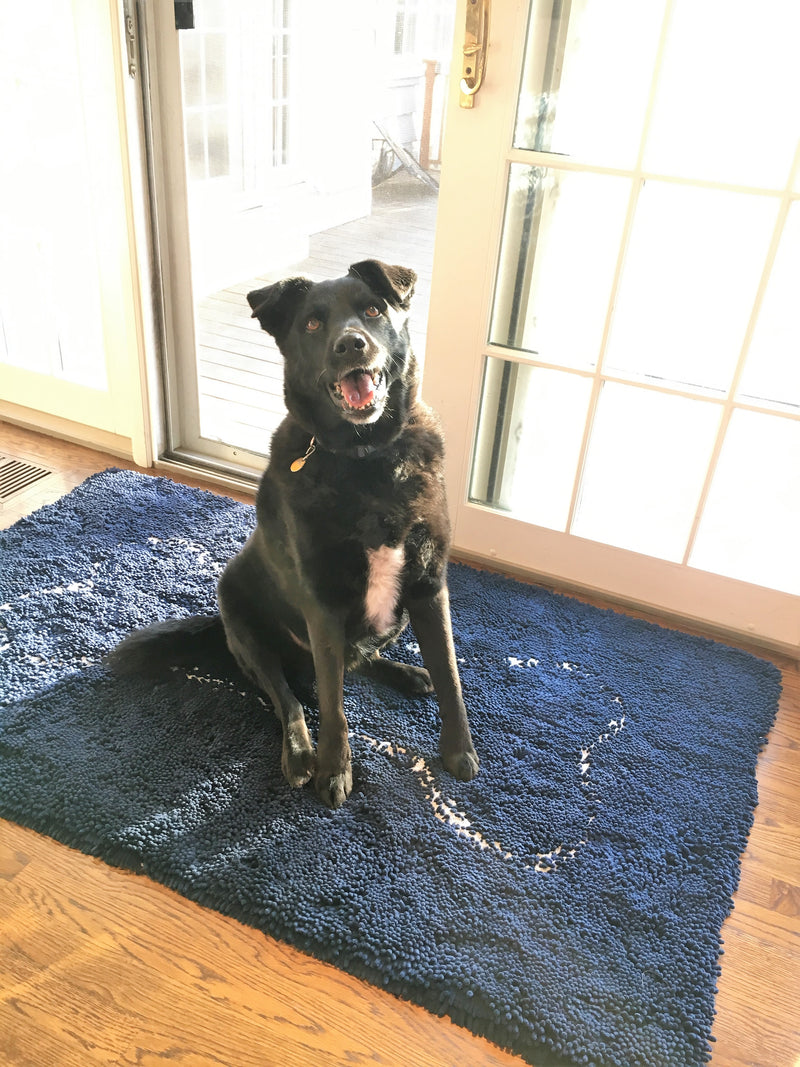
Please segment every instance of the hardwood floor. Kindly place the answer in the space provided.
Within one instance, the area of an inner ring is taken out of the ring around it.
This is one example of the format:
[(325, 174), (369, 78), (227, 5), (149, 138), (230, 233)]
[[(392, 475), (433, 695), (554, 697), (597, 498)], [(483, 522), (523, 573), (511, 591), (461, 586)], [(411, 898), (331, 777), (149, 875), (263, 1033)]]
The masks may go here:
[[(0, 1064), (18, 1067), (112, 1064), (152, 1065), (165, 1060), (190, 1067), (263, 1067), (376, 1063), (397, 1067), (498, 1067), (522, 1062), (462, 1030), (220, 915), (207, 911), (147, 879), (116, 870), (32, 832), (0, 820)], [(784, 689), (776, 724), (758, 767), (760, 803), (746, 853), (734, 911), (723, 931), (725, 943), (715, 1025), (714, 1067), (800, 1067), (800, 672), (794, 660), (773, 656), (783, 673)], [(0, 424), (0, 452), (54, 470), (25, 493), (8, 501), (0, 515), (0, 527), (64, 493), (95, 470), (132, 464)]]

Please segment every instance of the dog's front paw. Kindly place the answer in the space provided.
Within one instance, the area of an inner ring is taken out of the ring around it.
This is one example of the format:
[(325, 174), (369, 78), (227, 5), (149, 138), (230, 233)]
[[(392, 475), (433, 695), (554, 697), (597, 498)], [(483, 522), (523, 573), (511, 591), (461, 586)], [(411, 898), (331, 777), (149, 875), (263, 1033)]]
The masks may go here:
[(443, 754), (443, 761), (446, 769), (457, 779), (461, 781), (471, 781), (479, 772), (479, 759), (473, 748), (469, 750), (447, 754)]
[(293, 747), (284, 742), (282, 753), (282, 769), (284, 776), (292, 788), (299, 788), (309, 781), (314, 774), (316, 762), (314, 750), (310, 747)]
[(288, 721), (284, 727), (283, 734), (281, 765), (284, 776), (292, 788), (299, 788), (311, 779), (314, 774), (316, 766), (316, 753), (301, 711), (298, 716)]
[(352, 774), (351, 765), (348, 763), (343, 772), (332, 774), (327, 774), (322, 771), (318, 772), (315, 779), (316, 791), (322, 801), (331, 809), (338, 809), (345, 801), (352, 791)]

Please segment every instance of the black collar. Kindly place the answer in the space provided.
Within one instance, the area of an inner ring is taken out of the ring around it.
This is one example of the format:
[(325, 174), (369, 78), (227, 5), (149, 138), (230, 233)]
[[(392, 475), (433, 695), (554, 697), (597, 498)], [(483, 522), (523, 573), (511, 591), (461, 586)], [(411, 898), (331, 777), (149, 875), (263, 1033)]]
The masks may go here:
[(380, 450), (383, 446), (368, 444), (355, 445), (346, 447), (338, 447), (334, 448), (327, 444), (318, 436), (312, 437), (312, 443), (316, 443), (316, 446), (334, 455), (349, 458), (361, 459), (371, 455)]
[(327, 446), (315, 435), (311, 437), (308, 447), (304, 456), (300, 457), (293, 461), (290, 468), (293, 473), (299, 472), (309, 458), (316, 450), (317, 446), (334, 455), (350, 458), (362, 459), (378, 451), (378, 446), (372, 445), (359, 445), (348, 448), (332, 449)]
[(338, 449), (328, 449), (327, 446), (321, 445), (324, 449), (337, 455), (341, 455), (350, 458), (355, 458), (360, 459), (370, 455), (378, 451), (378, 447), (374, 445), (358, 445), (350, 448)]

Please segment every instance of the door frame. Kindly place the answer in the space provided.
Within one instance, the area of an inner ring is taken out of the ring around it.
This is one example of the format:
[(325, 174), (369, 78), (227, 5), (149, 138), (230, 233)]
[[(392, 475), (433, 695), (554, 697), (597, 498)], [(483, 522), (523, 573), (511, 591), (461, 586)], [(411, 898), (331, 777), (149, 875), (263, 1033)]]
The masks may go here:
[(196, 335), (191, 276), (189, 201), (184, 154), (184, 140), (179, 31), (175, 28), (173, 3), (148, 4), (145, 0), (135, 0), (140, 62), (144, 152), (149, 190), (149, 223), (153, 250), (152, 289), (157, 307), (155, 329), (160, 356), (155, 374), (161, 394), (158, 452), (160, 465), (202, 471), (224, 484), (240, 487), (253, 485), (264, 465), (263, 457), (204, 437), (201, 450), (198, 377), (195, 371)]
[[(541, 157), (512, 148), (516, 106), (527, 33), (528, 3), (523, 0), (496, 0), (492, 7), (486, 75), (472, 109), (459, 108), (459, 86), (452, 79), (445, 134), (424, 385), (425, 399), (440, 413), (447, 440), (447, 486), (454, 532), (453, 552), (460, 558), (494, 566), (574, 591), (598, 594), (607, 599), (697, 624), (711, 632), (734, 635), (797, 656), (800, 652), (800, 597), (524, 523), (468, 500), (468, 486), (476, 431), (485, 357), (493, 354), (514, 362), (526, 362), (525, 355), (488, 343), (492, 291), (499, 258), (508, 170), (512, 162), (541, 163)], [(460, 70), (461, 46), (458, 27), (463, 27), (467, 0), (458, 0), (453, 69)]]

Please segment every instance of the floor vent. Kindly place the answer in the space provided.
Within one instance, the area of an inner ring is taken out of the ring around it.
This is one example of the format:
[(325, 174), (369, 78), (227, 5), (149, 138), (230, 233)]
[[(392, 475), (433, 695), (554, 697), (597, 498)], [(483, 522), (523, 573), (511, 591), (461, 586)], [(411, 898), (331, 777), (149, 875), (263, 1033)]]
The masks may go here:
[(43, 478), (50, 475), (52, 471), (34, 466), (12, 458), (0, 456), (0, 500), (4, 501), (20, 493)]

